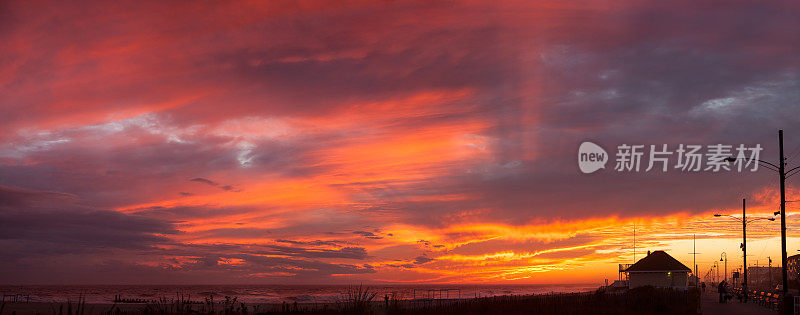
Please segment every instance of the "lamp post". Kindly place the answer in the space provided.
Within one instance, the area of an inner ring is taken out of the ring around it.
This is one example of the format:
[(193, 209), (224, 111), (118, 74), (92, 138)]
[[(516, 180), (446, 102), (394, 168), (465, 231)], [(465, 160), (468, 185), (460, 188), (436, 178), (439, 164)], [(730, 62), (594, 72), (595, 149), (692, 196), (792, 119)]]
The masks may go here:
[[(734, 219), (742, 223), (742, 242), (740, 246), (743, 252), (743, 281), (742, 292), (744, 292), (744, 301), (746, 302), (748, 298), (747, 290), (748, 286), (747, 269), (746, 256), (747, 256), (746, 233), (746, 229), (747, 223), (760, 220), (766, 220), (773, 221), (776, 219), (773, 217), (761, 217), (757, 218), (747, 219), (746, 214), (746, 200), (747, 199), (743, 198), (742, 203), (742, 216), (741, 218), (729, 215), (714, 214), (715, 217), (719, 217), (726, 216)], [(726, 254), (724, 259), (727, 259)]]
[[(787, 255), (786, 246), (786, 225), (785, 206), (786, 202), (785, 197), (785, 180), (789, 177), (799, 172), (800, 172), (800, 166), (797, 166), (788, 170), (785, 170), (786, 163), (785, 160), (783, 146), (783, 130), (779, 130), (778, 134), (779, 146), (779, 158), (778, 165), (758, 159), (757, 162), (762, 163), (761, 165), (779, 174), (780, 202), (781, 228), (782, 283), (783, 295), (787, 295), (788, 291)], [(733, 157), (729, 157), (724, 160), (731, 163), (738, 158)]]
[(724, 276), (723, 280), (727, 282), (727, 256), (725, 252), (723, 251), (721, 254), (720, 262), (721, 261), (723, 261), (723, 256), (724, 258)]

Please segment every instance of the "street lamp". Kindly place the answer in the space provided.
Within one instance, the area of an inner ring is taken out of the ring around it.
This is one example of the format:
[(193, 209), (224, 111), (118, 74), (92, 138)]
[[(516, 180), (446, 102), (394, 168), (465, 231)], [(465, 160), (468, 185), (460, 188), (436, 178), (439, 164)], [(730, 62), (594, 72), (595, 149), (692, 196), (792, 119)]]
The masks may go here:
[(746, 241), (746, 227), (748, 223), (760, 220), (766, 220), (773, 221), (776, 219), (773, 217), (761, 217), (757, 218), (747, 219), (746, 214), (746, 200), (747, 199), (743, 198), (742, 203), (742, 214), (743, 214), (741, 218), (729, 215), (714, 214), (715, 217), (719, 217), (726, 216), (734, 219), (742, 223), (742, 242), (740, 246), (743, 252), (743, 280), (742, 291), (744, 294), (744, 301), (746, 302), (748, 298), (747, 289), (748, 285), (747, 276), (747, 271), (746, 254), (747, 250)]
[(727, 281), (727, 256), (725, 252), (722, 252), (721, 255), (720, 261), (723, 261), (723, 256), (724, 258), (724, 278), (723, 278), (726, 283)]
[[(778, 136), (779, 144), (779, 158), (778, 165), (758, 159), (755, 160), (766, 168), (776, 172), (779, 174), (780, 186), (780, 193), (781, 237), (782, 274), (782, 280), (783, 294), (785, 297), (788, 293), (787, 255), (786, 246), (786, 223), (785, 206), (786, 202), (785, 197), (785, 179), (800, 172), (800, 165), (785, 171), (786, 159), (784, 155), (783, 144), (783, 130), (779, 130)], [(724, 158), (724, 161), (729, 162), (736, 161), (737, 158), (733, 157)]]

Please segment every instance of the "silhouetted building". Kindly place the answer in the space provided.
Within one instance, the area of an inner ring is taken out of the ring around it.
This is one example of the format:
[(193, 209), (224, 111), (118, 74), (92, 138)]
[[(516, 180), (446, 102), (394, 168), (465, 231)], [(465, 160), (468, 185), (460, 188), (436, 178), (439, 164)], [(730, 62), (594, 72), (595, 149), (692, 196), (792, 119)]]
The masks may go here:
[(788, 278), (792, 280), (798, 280), (800, 277), (799, 278), (800, 272), (800, 254), (796, 254), (789, 257), (787, 257), (787, 266)]
[(771, 267), (765, 266), (750, 266), (748, 269), (748, 286), (752, 289), (761, 289), (763, 290), (774, 289), (777, 284), (781, 283), (782, 279), (781, 274), (783, 268), (776, 266)]
[(787, 276), (789, 279), (789, 288), (800, 288), (800, 254), (796, 254), (787, 258)]
[(643, 286), (666, 287), (670, 288), (683, 289), (687, 289), (687, 279), (691, 269), (663, 251), (654, 251), (631, 266), (624, 271), (628, 273), (629, 285), (630, 289)]

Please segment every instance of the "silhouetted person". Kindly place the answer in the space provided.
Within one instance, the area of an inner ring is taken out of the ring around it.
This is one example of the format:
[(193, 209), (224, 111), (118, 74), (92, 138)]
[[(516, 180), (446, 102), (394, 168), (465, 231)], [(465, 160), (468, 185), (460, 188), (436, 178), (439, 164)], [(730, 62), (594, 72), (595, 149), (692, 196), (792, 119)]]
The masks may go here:
[(725, 293), (726, 289), (724, 283), (724, 281), (721, 281), (718, 285), (717, 287), (719, 296), (719, 303), (725, 303)]
[(731, 289), (729, 283), (726, 282), (728, 281), (723, 281), (724, 284), (725, 302), (732, 299), (733, 297), (731, 293)]
[(703, 283), (702, 281), (701, 286), (702, 293), (704, 293), (706, 289), (706, 285), (704, 281)]

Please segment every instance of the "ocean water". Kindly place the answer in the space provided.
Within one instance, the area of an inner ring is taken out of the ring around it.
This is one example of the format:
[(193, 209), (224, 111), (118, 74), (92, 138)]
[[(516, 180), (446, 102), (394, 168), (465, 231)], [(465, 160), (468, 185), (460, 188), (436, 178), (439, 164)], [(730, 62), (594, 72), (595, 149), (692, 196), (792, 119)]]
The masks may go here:
[[(84, 297), (87, 303), (113, 303), (114, 297), (119, 295), (126, 299), (167, 300), (183, 298), (195, 301), (203, 301), (207, 298), (212, 298), (216, 301), (223, 300), (227, 297), (236, 297), (238, 301), (248, 303), (324, 303), (342, 301), (346, 299), (349, 286), (343, 285), (79, 285), (75, 286), (57, 285), (46, 285), (10, 286), (0, 286), (0, 294), (5, 295), (25, 294), (30, 296), (30, 302), (57, 302), (76, 301), (80, 296)], [(382, 300), (386, 294), (393, 295), (400, 299), (425, 298), (435, 294), (437, 298), (466, 298), (509, 295), (543, 294), (553, 292), (583, 292), (597, 289), (599, 284), (575, 284), (573, 285), (363, 285), (372, 292), (377, 292), (376, 300)], [(432, 291), (431, 290), (453, 289), (449, 291)]]

